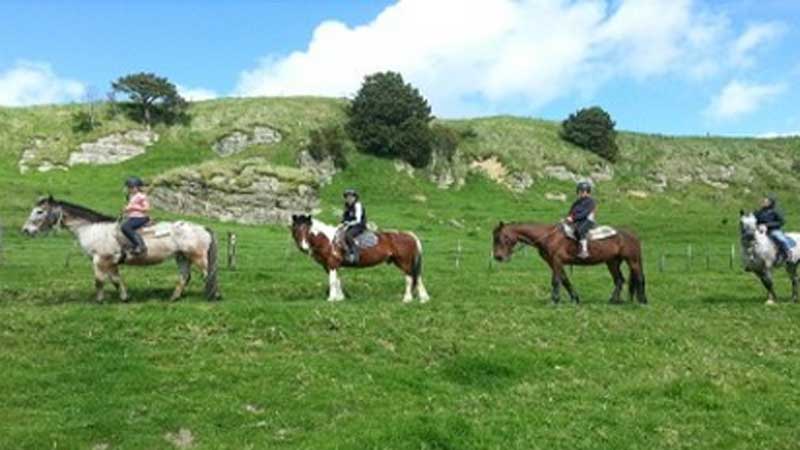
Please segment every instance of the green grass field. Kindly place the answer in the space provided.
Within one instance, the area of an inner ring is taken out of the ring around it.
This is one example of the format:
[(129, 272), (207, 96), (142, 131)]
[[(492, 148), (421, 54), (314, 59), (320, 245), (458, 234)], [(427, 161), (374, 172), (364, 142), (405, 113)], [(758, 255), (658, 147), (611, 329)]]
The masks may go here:
[[(743, 168), (758, 170), (771, 158), (798, 153), (798, 140), (759, 141), (622, 135), (621, 177), (598, 187), (602, 222), (637, 230), (645, 245), (650, 307), (607, 305), (612, 283), (604, 268), (576, 268), (571, 278), (585, 301), (580, 307), (549, 304), (549, 271), (533, 251), (519, 251), (507, 266), (490, 263), (490, 230), (500, 220), (555, 221), (568, 205), (543, 199), (546, 192), (572, 192), (571, 182), (539, 181), (525, 193), (514, 193), (476, 174), (459, 190), (439, 190), (423, 177), (397, 173), (391, 162), (351, 154), (351, 167), (323, 189), (323, 220), (334, 221), (343, 187), (356, 185), (362, 192), (371, 219), (382, 227), (415, 230), (425, 246), (424, 274), (433, 301), (425, 305), (399, 303), (405, 281), (391, 266), (342, 274), (348, 301), (331, 305), (324, 301), (328, 280), (321, 269), (295, 248), (285, 226), (243, 226), (189, 218), (212, 226), (223, 243), (227, 231), (239, 234), (238, 269), (221, 269), (222, 303), (205, 302), (197, 277), (182, 302), (166, 303), (178, 274), (172, 263), (149, 269), (123, 268), (133, 301), (94, 304), (91, 268), (66, 231), (35, 239), (23, 238), (18, 231), (37, 196), (48, 193), (114, 214), (122, 205), (121, 180), (133, 172), (150, 178), (164, 171), (213, 159), (208, 143), (226, 131), (251, 122), (279, 126), (288, 136), (278, 149), (248, 150), (241, 158), (262, 154), (288, 163), (304, 138), (303, 131), (326, 119), (341, 118), (336, 101), (302, 99), (295, 102), (257, 99), (200, 103), (192, 126), (171, 130), (145, 155), (115, 166), (73, 168), (68, 172), (18, 174), (15, 163), (28, 136), (66, 131), (49, 115), (60, 108), (0, 109), (0, 193), (0, 220), (4, 226), (0, 284), (0, 448), (5, 449), (263, 449), (600, 449), (797, 448), (800, 442), (797, 418), (800, 401), (800, 306), (788, 303), (789, 279), (778, 273), (779, 306), (765, 307), (765, 294), (754, 276), (729, 268), (727, 253), (738, 238), (738, 209), (751, 206), (761, 189), (778, 188), (793, 229), (800, 229), (800, 201), (785, 186), (794, 175), (719, 192), (701, 185), (638, 199), (624, 193), (642, 183), (634, 169), (696, 151), (695, 158), (739, 158)], [(591, 166), (592, 158), (560, 143), (546, 144), (554, 124), (497, 117), (472, 122), (479, 137), (465, 153), (517, 158), (488, 147), (520, 152), (534, 142), (553, 151), (529, 160)], [(691, 243), (698, 255), (690, 269), (683, 258), (669, 259), (663, 273), (656, 262), (662, 253), (683, 253)], [(712, 253), (708, 270), (700, 254)], [(159, 219), (176, 217), (161, 210)]]

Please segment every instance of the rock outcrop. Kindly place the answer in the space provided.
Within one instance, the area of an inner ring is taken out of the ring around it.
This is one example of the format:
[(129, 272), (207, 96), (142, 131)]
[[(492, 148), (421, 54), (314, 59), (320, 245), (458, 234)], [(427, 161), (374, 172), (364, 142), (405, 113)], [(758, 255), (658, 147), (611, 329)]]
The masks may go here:
[(320, 161), (315, 160), (308, 151), (303, 150), (298, 153), (297, 158), (297, 163), (300, 168), (315, 176), (320, 184), (324, 186), (330, 184), (338, 171), (332, 158), (326, 158)]
[(196, 166), (174, 170), (157, 177), (152, 183), (151, 198), (155, 206), (176, 213), (198, 215), (220, 220), (248, 224), (269, 224), (288, 223), (292, 214), (315, 212), (319, 204), (318, 188), (319, 184), (314, 175), (300, 169), (271, 165), (261, 157), (226, 163), (214, 161)]
[(239, 153), (254, 145), (269, 145), (278, 143), (282, 140), (282, 136), (279, 131), (267, 126), (256, 126), (250, 131), (245, 131), (237, 130), (219, 139), (213, 146), (213, 150), (219, 155), (224, 157)]
[(77, 151), (70, 153), (67, 165), (72, 166), (79, 164), (90, 164), (99, 165), (116, 164), (130, 159), (145, 153), (148, 147), (158, 141), (158, 135), (150, 130), (131, 130), (124, 133), (115, 133), (101, 138), (93, 142), (80, 144)]
[(42, 137), (34, 137), (30, 142), (23, 150), (18, 163), (18, 169), (21, 174), (25, 174), (34, 169), (40, 172), (48, 172), (54, 170), (68, 170), (67, 166), (58, 162), (54, 162), (47, 158), (42, 158), (41, 153), (47, 154), (50, 147), (57, 145), (57, 143), (48, 138)]

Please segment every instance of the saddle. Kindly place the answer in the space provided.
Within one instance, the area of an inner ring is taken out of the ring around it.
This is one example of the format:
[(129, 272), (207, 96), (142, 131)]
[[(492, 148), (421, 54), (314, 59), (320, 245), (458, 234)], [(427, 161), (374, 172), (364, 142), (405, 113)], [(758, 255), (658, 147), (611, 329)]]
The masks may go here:
[[(609, 226), (596, 226), (589, 231), (586, 236), (589, 241), (603, 240), (617, 235), (617, 230)], [(575, 230), (574, 226), (567, 223), (563, 223), (562, 226), (564, 233), (569, 239), (576, 240)]]
[[(360, 251), (366, 249), (373, 247), (378, 244), (379, 239), (376, 233), (370, 230), (366, 230), (354, 238), (354, 241), (356, 246), (356, 250)], [(335, 239), (337, 246), (341, 249), (345, 249), (345, 229), (343, 228), (338, 230)]]
[[(171, 230), (168, 224), (151, 220), (142, 227), (136, 230), (143, 240), (164, 237), (171, 235)], [(128, 239), (122, 232), (121, 228), (122, 222), (117, 223), (116, 238), (122, 249), (126, 251), (130, 250), (132, 246)]]

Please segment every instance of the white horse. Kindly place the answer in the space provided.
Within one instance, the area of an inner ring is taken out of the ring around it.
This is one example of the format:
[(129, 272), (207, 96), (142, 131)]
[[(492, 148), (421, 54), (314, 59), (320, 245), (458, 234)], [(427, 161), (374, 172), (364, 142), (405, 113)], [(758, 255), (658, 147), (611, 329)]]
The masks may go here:
[[(741, 246), (744, 269), (757, 275), (768, 292), (767, 304), (774, 304), (777, 298), (774, 291), (771, 270), (784, 264), (792, 282), (792, 301), (796, 303), (798, 299), (798, 275), (797, 270), (800, 259), (800, 251), (797, 246), (791, 249), (786, 261), (778, 261), (778, 247), (768, 235), (766, 227), (758, 225), (755, 216), (741, 211), (740, 216)], [(794, 242), (800, 242), (800, 233), (786, 233)]]
[(179, 280), (170, 300), (179, 300), (191, 278), (191, 268), (193, 264), (201, 270), (205, 278), (205, 296), (210, 300), (220, 299), (217, 277), (217, 242), (211, 230), (189, 222), (165, 222), (145, 227), (139, 230), (146, 244), (147, 253), (135, 256), (130, 254), (127, 239), (123, 236), (115, 219), (78, 205), (53, 199), (51, 195), (37, 202), (22, 230), (26, 234), (32, 236), (63, 225), (76, 237), (83, 251), (91, 258), (93, 266), (97, 301), (102, 302), (104, 298), (103, 288), (106, 279), (110, 280), (118, 290), (120, 299), (127, 302), (128, 293), (119, 272), (119, 264), (147, 266), (158, 264), (169, 258), (175, 257), (179, 270)]

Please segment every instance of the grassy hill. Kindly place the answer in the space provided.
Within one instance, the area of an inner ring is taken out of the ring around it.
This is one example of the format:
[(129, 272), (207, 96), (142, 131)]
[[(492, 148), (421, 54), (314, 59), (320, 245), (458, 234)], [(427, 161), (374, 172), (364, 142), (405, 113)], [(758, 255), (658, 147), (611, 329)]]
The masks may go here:
[[(48, 193), (112, 213), (122, 206), (121, 181), (131, 172), (150, 177), (192, 165), (213, 169), (217, 158), (209, 146), (222, 135), (259, 124), (280, 129), (285, 139), (275, 146), (251, 148), (233, 159), (259, 157), (290, 166), (309, 129), (343, 118), (341, 100), (301, 99), (228, 99), (194, 104), (192, 124), (158, 132), (163, 137), (144, 155), (116, 165), (20, 175), (16, 167), (21, 150), (35, 135), (62, 143), (48, 158), (62, 158), (83, 139), (69, 129), (69, 114), (76, 106), (0, 109), (0, 220), (4, 226), (0, 284), (0, 419), (4, 423), (0, 448), (171, 449), (191, 442), (192, 448), (418, 449), (553, 448), (795, 448), (800, 438), (794, 419), (800, 399), (799, 306), (764, 307), (762, 290), (755, 277), (728, 267), (729, 246), (737, 241), (737, 213), (765, 189), (777, 190), (789, 214), (790, 228), (800, 229), (800, 204), (791, 190), (800, 140), (680, 138), (621, 133), (621, 161), (612, 180), (598, 185), (602, 221), (636, 230), (644, 241), (651, 307), (608, 306), (611, 281), (604, 268), (576, 268), (571, 278), (586, 302), (581, 307), (549, 307), (549, 272), (533, 251), (519, 250), (511, 264), (498, 266), (489, 261), (490, 232), (497, 220), (553, 221), (564, 213), (565, 203), (545, 200), (546, 192), (572, 193), (572, 182), (540, 177), (527, 192), (513, 192), (475, 172), (460, 190), (440, 190), (421, 173), (411, 178), (390, 162), (353, 154), (350, 167), (322, 190), (323, 220), (335, 221), (343, 187), (356, 186), (362, 191), (371, 219), (383, 227), (415, 230), (425, 245), (425, 275), (433, 300), (428, 305), (400, 305), (403, 277), (391, 267), (343, 273), (348, 302), (332, 305), (323, 301), (327, 278), (310, 259), (296, 250), (284, 226), (241, 226), (188, 217), (211, 226), (223, 240), (228, 231), (240, 236), (238, 269), (220, 271), (224, 302), (205, 303), (196, 280), (182, 303), (164, 303), (177, 276), (174, 266), (122, 270), (134, 300), (96, 305), (90, 301), (93, 288), (90, 266), (65, 231), (32, 241), (16, 233), (38, 195)], [(591, 170), (599, 160), (557, 139), (557, 124), (529, 119), (499, 117), (451, 122), (476, 132), (461, 150), (467, 159), (496, 156), (511, 170), (536, 170), (560, 164), (576, 172)], [(626, 191), (649, 186), (650, 171), (673, 175), (711, 165), (736, 165), (738, 178), (724, 191), (696, 181), (639, 199)], [(116, 117), (89, 139), (136, 125)], [(696, 256), (691, 265), (686, 257), (667, 257), (663, 273), (656, 264), (664, 253), (684, 255), (690, 243)], [(789, 281), (777, 274), (779, 294), (788, 297)], [(158, 219), (176, 217), (159, 210)]]

